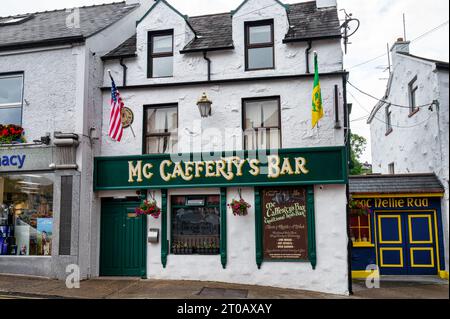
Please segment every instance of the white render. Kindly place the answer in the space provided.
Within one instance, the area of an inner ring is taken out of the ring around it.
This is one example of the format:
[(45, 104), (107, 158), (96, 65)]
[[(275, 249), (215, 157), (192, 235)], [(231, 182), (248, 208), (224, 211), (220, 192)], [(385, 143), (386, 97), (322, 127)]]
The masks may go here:
[(374, 173), (389, 174), (388, 164), (395, 163), (395, 174), (422, 173), (435, 172), (446, 191), (442, 203), (442, 214), (444, 229), (445, 259), (446, 270), (449, 270), (449, 235), (448, 231), (449, 227), (449, 94), (448, 69), (437, 68), (435, 63), (397, 53), (394, 51), (409, 52), (409, 43), (402, 42), (394, 46), (393, 55), (393, 69), (386, 99), (389, 102), (404, 106), (409, 106), (408, 91), (408, 84), (416, 75), (418, 84), (417, 99), (417, 105), (431, 104), (435, 100), (439, 102), (439, 106), (433, 105), (432, 110), (427, 107), (422, 107), (419, 112), (409, 118), (410, 109), (391, 106), (393, 131), (386, 136), (385, 104), (379, 103), (374, 109), (369, 120), (371, 132), (373, 169)]
[[(318, 129), (311, 130), (311, 96), (313, 85), (313, 77), (309, 76), (303, 78), (212, 84), (135, 88), (134, 85), (199, 81), (207, 81), (207, 65), (201, 53), (183, 54), (178, 53), (192, 38), (193, 34), (182, 17), (161, 1), (137, 26), (137, 58), (123, 59), (128, 68), (126, 87), (120, 89), (125, 105), (133, 110), (135, 119), (133, 126), (134, 137), (130, 129), (126, 129), (121, 143), (113, 142), (108, 136), (110, 90), (103, 90), (101, 156), (131, 155), (142, 154), (143, 116), (143, 106), (172, 103), (178, 104), (178, 152), (194, 152), (232, 149), (234, 140), (237, 149), (242, 149), (242, 98), (280, 96), (281, 105), (282, 148), (344, 146), (344, 129), (335, 129), (334, 85), (338, 85), (339, 117), (342, 127), (344, 122), (343, 76), (339, 74), (322, 77), (321, 83), (325, 114)], [(183, 256), (169, 255), (166, 269), (161, 266), (161, 244), (148, 244), (147, 277), (151, 279), (171, 279), (217, 281), (301, 289), (348, 295), (347, 239), (346, 224), (346, 185), (315, 185), (316, 240), (318, 263), (315, 271), (309, 263), (274, 263), (264, 262), (261, 269), (257, 269), (255, 247), (254, 196), (253, 188), (242, 188), (242, 196), (253, 205), (248, 216), (239, 218), (228, 212), (227, 225), (228, 261), (226, 269), (222, 269), (219, 256)], [(282, 40), (287, 32), (288, 25), (285, 8), (272, 0), (250, 0), (235, 13), (233, 20), (233, 32), (234, 50), (209, 52), (208, 56), (212, 61), (212, 80), (305, 74), (305, 55), (306, 43), (283, 44)], [(243, 22), (274, 18), (276, 70), (269, 70), (245, 72)], [(147, 79), (147, 31), (174, 29), (175, 38), (174, 59), (174, 76), (170, 78)], [(310, 66), (312, 66), (312, 51), (318, 51), (320, 73), (343, 72), (343, 55), (339, 40), (312, 41)], [(107, 70), (111, 70), (118, 86), (122, 84), (122, 68), (117, 60), (109, 60), (104, 63), (104, 87), (111, 85)], [(98, 226), (100, 218), (100, 198), (105, 197), (135, 195), (132, 191), (97, 192), (96, 215), (92, 233), (100, 233)], [(204, 91), (213, 102), (212, 117), (201, 119), (196, 103)], [(218, 189), (189, 189), (168, 190), (168, 196), (176, 194), (220, 194)], [(227, 203), (237, 196), (237, 188), (227, 188)], [(148, 228), (161, 228), (160, 221), (149, 217)], [(156, 191), (155, 197), (157, 202), (161, 202), (161, 191)], [(98, 264), (92, 264), (93, 275), (98, 274)], [(193, 148), (189, 146), (191, 139), (197, 141)]]

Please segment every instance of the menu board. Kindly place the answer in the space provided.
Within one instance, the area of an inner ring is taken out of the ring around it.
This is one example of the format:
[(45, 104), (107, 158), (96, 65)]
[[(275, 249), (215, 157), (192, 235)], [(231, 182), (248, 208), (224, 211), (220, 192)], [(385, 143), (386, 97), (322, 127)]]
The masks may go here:
[(273, 188), (262, 190), (263, 233), (264, 260), (300, 260), (304, 261), (308, 260), (308, 239), (307, 218), (306, 195), (306, 188), (297, 187), (295, 188)]

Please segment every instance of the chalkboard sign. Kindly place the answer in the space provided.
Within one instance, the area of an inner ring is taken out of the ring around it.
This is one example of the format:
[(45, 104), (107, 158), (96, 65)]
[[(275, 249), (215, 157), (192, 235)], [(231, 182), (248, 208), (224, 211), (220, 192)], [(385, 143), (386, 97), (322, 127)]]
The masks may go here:
[(264, 260), (289, 260), (308, 261), (308, 237), (306, 197), (306, 188), (296, 187), (294, 188), (277, 188), (263, 189), (262, 194), (263, 226), (263, 238)]

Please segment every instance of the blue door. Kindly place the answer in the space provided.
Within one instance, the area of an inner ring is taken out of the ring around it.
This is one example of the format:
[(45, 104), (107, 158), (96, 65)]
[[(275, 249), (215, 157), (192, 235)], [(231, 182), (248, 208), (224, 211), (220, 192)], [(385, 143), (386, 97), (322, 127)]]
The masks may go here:
[(381, 212), (376, 214), (377, 238), (377, 249), (380, 271), (381, 275), (435, 275), (438, 273), (437, 268), (437, 260), (435, 224), (435, 217), (432, 212), (396, 213), (389, 213)]

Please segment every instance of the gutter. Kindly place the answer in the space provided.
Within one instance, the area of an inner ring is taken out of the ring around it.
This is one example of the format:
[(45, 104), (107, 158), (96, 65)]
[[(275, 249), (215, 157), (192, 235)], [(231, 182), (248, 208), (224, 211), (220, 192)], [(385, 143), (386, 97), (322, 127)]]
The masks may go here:
[(305, 50), (305, 57), (306, 69), (306, 73), (309, 74), (310, 72), (310, 68), (309, 61), (310, 51), (312, 47), (312, 41), (308, 41), (308, 45), (306, 49)]
[(120, 65), (122, 66), (123, 70), (123, 81), (122, 83), (125, 88), (127, 81), (127, 71), (128, 67), (123, 63), (123, 58), (121, 58), (120, 61)]
[(306, 42), (316, 40), (336, 39), (341, 39), (342, 37), (342, 35), (338, 34), (340, 35), (319, 36), (315, 37), (311, 37), (293, 38), (284, 38), (282, 42), (285, 43), (302, 42)]
[(227, 50), (231, 50), (235, 49), (234, 45), (230, 45), (232, 46), (227, 46), (210, 48), (206, 48), (188, 49), (179, 50), (180, 54), (195, 53), (209, 51), (214, 51)]
[[(127, 86), (126, 89), (142, 89), (161, 88), (168, 87), (166, 88), (185, 86), (191, 86), (211, 84), (231, 84), (244, 82), (261, 81), (291, 80), (300, 79), (309, 79), (315, 76), (313, 74), (296, 74), (292, 75), (273, 76), (255, 77), (234, 78), (230, 79), (222, 79), (207, 81), (174, 82), (136, 85)], [(332, 77), (340, 77), (345, 76), (349, 73), (345, 71), (335, 71), (337, 72), (321, 73), (319, 74), (321, 78)], [(108, 86), (99, 88), (103, 91), (111, 90), (111, 86)], [(126, 87), (122, 87), (118, 87), (118, 89), (124, 89)]]
[(69, 44), (80, 43), (84, 43), (86, 39), (84, 36), (73, 36), (69, 37), (50, 39), (39, 41), (31, 41), (23, 42), (12, 44), (0, 45), (0, 51), (19, 50), (21, 49), (34, 48), (50, 46)]

